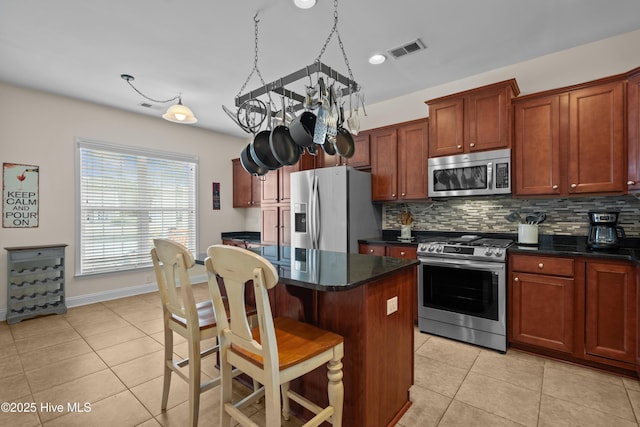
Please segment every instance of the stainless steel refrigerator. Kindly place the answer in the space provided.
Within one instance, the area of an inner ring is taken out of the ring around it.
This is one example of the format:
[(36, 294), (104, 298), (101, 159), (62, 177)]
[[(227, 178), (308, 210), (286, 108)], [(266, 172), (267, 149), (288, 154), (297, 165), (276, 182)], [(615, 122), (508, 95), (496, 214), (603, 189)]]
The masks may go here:
[(358, 239), (370, 238), (381, 235), (381, 209), (371, 202), (371, 173), (359, 171), (347, 166), (338, 166), (291, 173), (291, 247), (354, 253), (358, 253)]

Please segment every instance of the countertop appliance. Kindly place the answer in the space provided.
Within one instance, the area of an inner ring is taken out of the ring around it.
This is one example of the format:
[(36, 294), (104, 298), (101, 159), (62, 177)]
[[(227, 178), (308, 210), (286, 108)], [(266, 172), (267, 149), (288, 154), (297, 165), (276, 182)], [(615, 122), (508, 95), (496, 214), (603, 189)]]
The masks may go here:
[(507, 343), (506, 308), (506, 250), (514, 241), (510, 239), (485, 238), (478, 235), (464, 235), (457, 237), (432, 237), (419, 243), (417, 252), (420, 263), (418, 277), (418, 327), (422, 331), (506, 352)]
[(358, 240), (378, 235), (381, 228), (381, 218), (380, 209), (373, 205), (371, 198), (371, 173), (359, 171), (347, 166), (332, 167), (291, 173), (291, 247), (354, 253), (358, 253)]
[(589, 226), (587, 241), (587, 247), (594, 250), (611, 249), (617, 249), (619, 246), (619, 238), (625, 238), (624, 229), (617, 225), (619, 215), (619, 211), (588, 211), (590, 225)]
[(496, 150), (432, 158), (428, 158), (428, 172), (429, 180), (428, 197), (436, 197), (469, 196), (482, 195), (505, 194), (511, 193), (511, 149), (506, 149)]

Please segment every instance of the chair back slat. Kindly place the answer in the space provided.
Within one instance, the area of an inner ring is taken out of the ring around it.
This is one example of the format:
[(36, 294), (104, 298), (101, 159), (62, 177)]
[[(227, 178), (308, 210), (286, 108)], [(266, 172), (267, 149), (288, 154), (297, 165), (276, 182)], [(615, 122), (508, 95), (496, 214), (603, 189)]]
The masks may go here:
[(186, 319), (188, 326), (198, 327), (198, 318), (195, 300), (189, 277), (188, 270), (195, 265), (195, 259), (189, 250), (179, 243), (168, 239), (154, 239), (154, 247), (151, 251), (152, 258), (163, 306), (170, 313)]
[[(236, 345), (263, 358), (265, 366), (273, 363), (277, 366), (278, 361), (273, 320), (267, 291), (275, 286), (278, 282), (278, 273), (272, 264), (262, 257), (252, 252), (242, 248), (224, 245), (214, 245), (208, 248), (208, 257), (205, 264), (209, 273), (209, 288), (213, 297), (214, 307), (217, 313), (221, 309), (222, 300), (217, 277), (222, 278), (226, 289), (230, 313), (230, 321), (219, 319), (218, 328), (228, 341), (227, 345)], [(253, 282), (256, 304), (256, 308), (261, 339), (261, 344), (252, 338), (250, 324), (245, 312), (245, 285), (249, 280)]]

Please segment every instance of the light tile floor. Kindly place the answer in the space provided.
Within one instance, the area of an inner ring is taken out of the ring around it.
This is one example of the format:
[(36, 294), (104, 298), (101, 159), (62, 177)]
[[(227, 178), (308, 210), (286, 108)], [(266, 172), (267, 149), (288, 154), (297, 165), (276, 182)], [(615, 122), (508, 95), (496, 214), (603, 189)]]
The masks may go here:
[[(160, 411), (163, 343), (162, 316), (158, 294), (153, 293), (70, 309), (67, 314), (35, 318), (12, 325), (0, 322), (0, 402), (10, 402), (9, 411), (3, 406), (0, 412), (0, 426), (185, 426), (188, 419), (187, 384), (174, 374), (167, 412)], [(510, 350), (506, 355), (415, 331), (415, 383), (411, 390), (412, 405), (398, 425), (405, 427), (427, 426), (637, 426), (640, 419), (640, 382)], [(219, 406), (218, 390), (212, 389), (201, 396), (200, 425), (217, 425)], [(256, 404), (246, 410), (262, 426), (263, 408)], [(213, 377), (218, 373), (212, 363), (203, 368), (203, 375)], [(199, 299), (207, 298), (207, 287), (198, 284), (195, 289)], [(186, 356), (184, 341), (177, 340), (176, 355)], [(300, 420), (290, 420), (285, 426), (300, 426)], [(243, 387), (235, 385), (237, 392), (244, 392)]]

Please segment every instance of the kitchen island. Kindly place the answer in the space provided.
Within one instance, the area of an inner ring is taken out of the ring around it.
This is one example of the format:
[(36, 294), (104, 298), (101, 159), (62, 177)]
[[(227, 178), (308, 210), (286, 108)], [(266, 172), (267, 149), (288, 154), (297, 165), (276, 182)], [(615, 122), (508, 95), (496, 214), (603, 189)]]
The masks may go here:
[[(280, 248), (260, 247), (252, 250), (270, 260), (277, 268), (280, 276), (279, 284), (270, 291), (270, 301), (274, 316), (285, 316), (313, 324), (344, 336), (345, 355), (343, 361), (344, 407), (343, 426), (385, 426), (395, 424), (410, 406), (409, 389), (413, 383), (413, 360), (414, 320), (417, 308), (416, 291), (417, 260), (357, 254), (352, 254), (297, 248), (290, 248), (290, 260), (282, 261), (268, 256), (284, 252)], [(327, 404), (327, 369), (319, 368), (291, 385), (304, 395), (322, 406)]]

